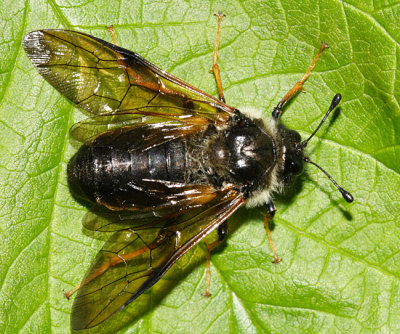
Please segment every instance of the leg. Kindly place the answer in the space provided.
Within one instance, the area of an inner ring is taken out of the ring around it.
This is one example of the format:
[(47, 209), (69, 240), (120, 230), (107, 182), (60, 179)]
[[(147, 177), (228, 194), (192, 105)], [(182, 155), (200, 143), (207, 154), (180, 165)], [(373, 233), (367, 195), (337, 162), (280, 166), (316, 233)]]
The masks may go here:
[(275, 246), (272, 239), (269, 226), (269, 222), (271, 221), (275, 214), (276, 209), (272, 200), (270, 200), (266, 205), (267, 213), (264, 217), (264, 223), (266, 230), (268, 239), (272, 250), (274, 255), (274, 258), (273, 263), (277, 263), (281, 262), (281, 260), (277, 255)]
[(206, 290), (204, 294), (202, 295), (207, 297), (211, 296), (210, 289), (211, 274), (210, 267), (210, 252), (215, 248), (220, 245), (226, 236), (228, 231), (227, 230), (228, 226), (226, 221), (218, 227), (218, 239), (210, 244), (206, 242)]
[(222, 18), (226, 15), (219, 13), (218, 14), (214, 14), (216, 15), (218, 19), (217, 28), (217, 32), (214, 51), (213, 54), (213, 68), (212, 68), (217, 84), (218, 89), (219, 97), (220, 100), (225, 103), (225, 100), (222, 87), (222, 83), (221, 80), (219, 67), (217, 62), (218, 58), (219, 41), (220, 37), (220, 25)]
[(324, 49), (328, 47), (328, 44), (325, 42), (323, 42), (318, 52), (304, 75), (301, 80), (296, 83), (283, 98), (278, 104), (273, 111), (272, 115), (275, 119), (279, 118), (282, 112), (282, 108), (285, 102), (287, 101), (301, 90), (303, 89), (303, 85), (304, 83), (310, 75), (312, 71), (320, 57)]
[(112, 39), (112, 43), (115, 45), (117, 45), (117, 40), (115, 30), (113, 26), (111, 25), (109, 26), (107, 26), (106, 29), (110, 32)]

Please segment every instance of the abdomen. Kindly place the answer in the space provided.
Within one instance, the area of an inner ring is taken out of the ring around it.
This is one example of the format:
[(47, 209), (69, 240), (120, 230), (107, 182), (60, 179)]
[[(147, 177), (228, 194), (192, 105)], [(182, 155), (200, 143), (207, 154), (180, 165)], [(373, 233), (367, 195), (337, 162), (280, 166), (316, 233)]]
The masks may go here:
[(162, 205), (164, 203), (158, 203), (157, 196), (148, 194), (146, 183), (152, 180), (185, 183), (185, 144), (180, 138), (147, 150), (130, 152), (126, 149), (122, 149), (108, 145), (97, 145), (93, 143), (83, 145), (68, 165), (68, 177), (71, 188), (79, 196), (100, 204), (114, 210), (120, 210)]

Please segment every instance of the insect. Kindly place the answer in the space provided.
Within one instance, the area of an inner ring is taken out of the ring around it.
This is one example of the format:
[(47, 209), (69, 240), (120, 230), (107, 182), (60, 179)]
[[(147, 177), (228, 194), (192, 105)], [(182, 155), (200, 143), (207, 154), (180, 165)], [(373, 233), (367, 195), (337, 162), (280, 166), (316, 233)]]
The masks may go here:
[[(290, 90), (273, 111), (271, 119), (267, 121), (248, 115), (225, 103), (217, 59), (222, 15), (218, 15), (218, 24), (213, 67), (220, 99), (207, 94), (162, 70), (137, 54), (92, 36), (80, 32), (64, 30), (42, 30), (29, 33), (24, 40), (25, 51), (41, 75), (62, 94), (92, 116), (71, 127), (70, 136), (82, 143), (79, 150), (69, 163), (68, 170), (69, 183), (75, 194), (96, 204), (99, 211), (98, 216), (85, 222), (85, 227), (92, 230), (113, 233), (97, 256), (82, 283), (66, 295), (78, 292), (72, 309), (71, 326), (76, 330), (94, 327), (134, 300), (159, 280), (179, 258), (217, 228), (220, 242), (226, 234), (226, 219), (247, 202), (251, 206), (264, 205), (267, 211), (265, 217), (266, 227), (276, 211), (271, 195), (289, 185), (294, 177), (302, 171), (304, 162), (314, 164), (326, 174), (348, 202), (352, 202), (352, 196), (335, 182), (328, 173), (309, 159), (304, 152), (305, 147), (340, 100), (340, 94), (336, 94), (328, 111), (318, 127), (308, 139), (302, 141), (299, 133), (282, 125), (279, 120), (284, 103), (301, 90), (326, 44), (322, 46), (303, 78)], [(273, 246), (275, 262), (279, 261)]]

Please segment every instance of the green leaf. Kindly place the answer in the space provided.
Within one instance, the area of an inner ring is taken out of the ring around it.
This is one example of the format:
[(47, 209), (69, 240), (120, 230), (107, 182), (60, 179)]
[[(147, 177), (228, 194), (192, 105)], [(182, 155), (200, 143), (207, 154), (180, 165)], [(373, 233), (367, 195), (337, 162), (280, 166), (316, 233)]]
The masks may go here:
[(111, 41), (104, 27), (111, 24), (116, 28), (119, 45), (137, 52), (167, 71), (212, 94), (217, 92), (214, 77), (210, 73), (216, 26), (215, 12), (224, 11), (219, 62), (227, 101), (237, 107), (251, 106), (262, 110), (266, 120), (279, 100), (304, 73), (323, 40), (331, 46), (323, 55), (305, 86), (307, 93), (299, 93), (284, 110), (283, 123), (307, 136), (315, 129), (336, 93), (340, 92), (343, 98), (340, 108), (318, 133), (308, 150), (311, 159), (325, 168), (356, 200), (347, 204), (326, 177), (310, 165), (287, 193), (276, 198), (277, 212), (272, 236), (283, 261), (278, 265), (272, 264), (272, 253), (264, 230), (262, 217), (258, 210), (241, 209), (230, 221), (230, 238), (212, 256), (211, 298), (205, 298), (204, 246), (196, 247), (181, 259), (160, 282), (138, 300), (91, 332), (176, 333), (400, 332), (400, 106), (400, 82), (397, 67), (400, 63), (400, 6), (394, 1), (283, 1), (152, 1), (58, 0), (25, 2), (7, 0), (0, 3), (1, 48), (0, 54), (0, 333), (68, 332), (72, 302), (64, 299), (62, 292), (78, 284), (103, 242), (84, 234), (80, 221), (87, 210), (73, 199), (66, 183), (66, 166), (74, 151), (68, 140), (68, 128), (83, 115), (41, 78), (25, 55), (21, 43), (26, 32), (42, 28), (64, 28), (80, 30)]

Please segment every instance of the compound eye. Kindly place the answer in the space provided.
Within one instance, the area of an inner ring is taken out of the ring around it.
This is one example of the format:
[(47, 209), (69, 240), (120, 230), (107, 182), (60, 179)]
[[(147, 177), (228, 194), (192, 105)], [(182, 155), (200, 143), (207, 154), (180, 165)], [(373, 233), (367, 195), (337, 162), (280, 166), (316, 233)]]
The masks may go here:
[(299, 159), (287, 159), (285, 162), (285, 171), (288, 173), (294, 174), (298, 174), (302, 172), (303, 168), (303, 161)]

